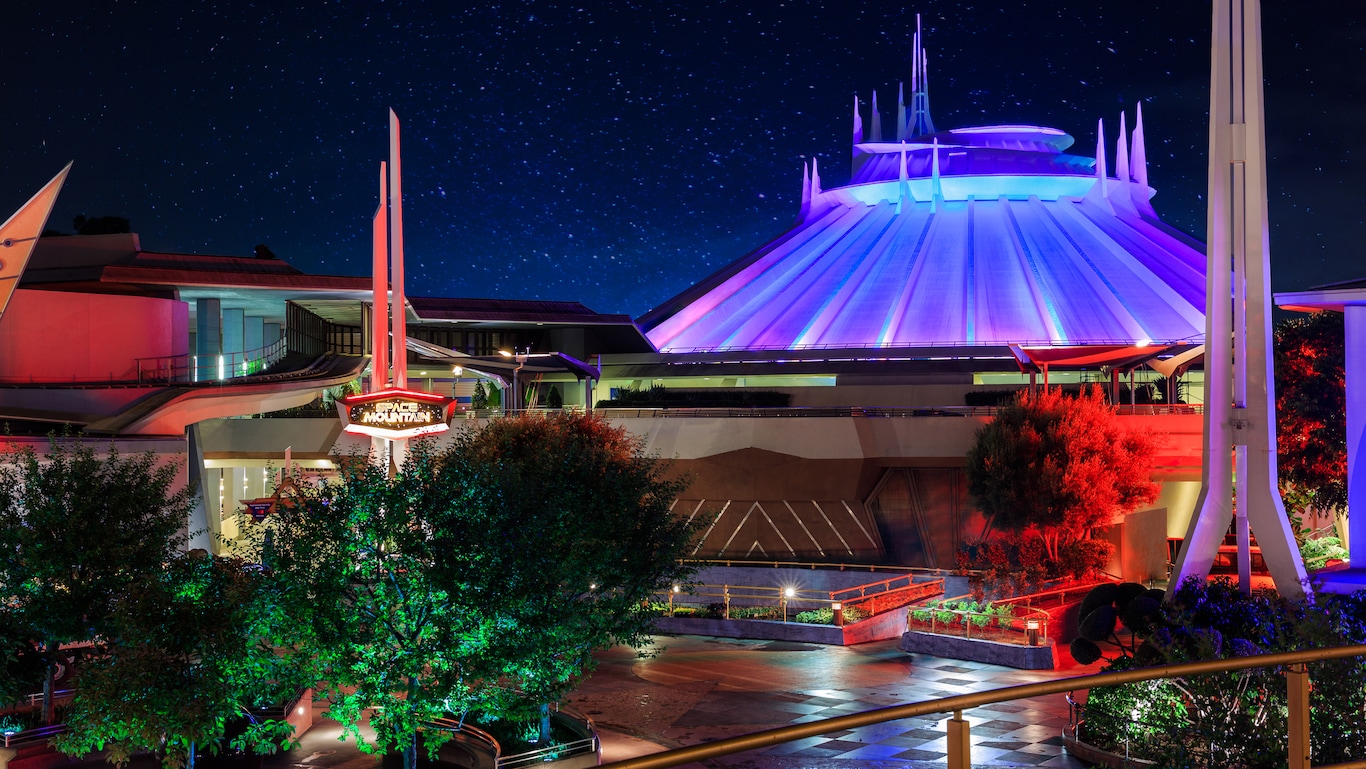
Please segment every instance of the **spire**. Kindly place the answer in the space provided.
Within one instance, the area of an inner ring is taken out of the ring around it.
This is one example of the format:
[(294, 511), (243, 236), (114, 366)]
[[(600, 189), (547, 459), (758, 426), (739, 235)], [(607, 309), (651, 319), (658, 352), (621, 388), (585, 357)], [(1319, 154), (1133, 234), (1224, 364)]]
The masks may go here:
[(1119, 128), (1119, 135), (1117, 139), (1116, 160), (1116, 175), (1119, 181), (1124, 182), (1131, 181), (1129, 157), (1127, 143), (1127, 126), (1125, 113), (1121, 112)]
[[(1115, 214), (1115, 201), (1110, 194), (1111, 186), (1108, 182), (1108, 170), (1103, 119), (1098, 120), (1095, 169), (1096, 169), (1096, 182), (1085, 197), (1089, 201), (1098, 205), (1110, 213)], [(1121, 196), (1127, 188), (1120, 188)]]
[(872, 97), (870, 123), (870, 142), (882, 142), (881, 129), (881, 120), (878, 108), (877, 91), (873, 90)]
[(897, 112), (896, 125), (896, 140), (904, 142), (906, 136), (907, 127), (906, 118), (906, 110), (904, 100), (904, 84), (898, 83), (898, 90)]
[(903, 201), (911, 197), (908, 183), (907, 162), (906, 144), (903, 138), (901, 142), (899, 169), (899, 182), (898, 195), (895, 214), (900, 214), (902, 210)]
[(1145, 146), (1142, 117), (1141, 102), (1136, 105), (1136, 120), (1132, 138), (1132, 173), (1133, 181), (1145, 188), (1142, 192), (1146, 200), (1148, 182)]
[(1108, 172), (1106, 155), (1104, 141), (1103, 119), (1098, 119), (1098, 133), (1096, 155), (1096, 170), (1098, 185), (1102, 197), (1109, 198), (1107, 180)]
[(936, 213), (939, 202), (943, 199), (942, 185), (940, 172), (939, 153), (939, 147), (937, 137), (933, 140), (932, 149), (932, 186), (931, 213)]
[(927, 64), (928, 60), (927, 55), (923, 48), (923, 39), (919, 14), (917, 14), (917, 30), (913, 39), (912, 82), (912, 115), (907, 133), (912, 137), (935, 133), (929, 109)]
[(799, 220), (804, 218), (809, 213), (811, 201), (811, 181), (809, 164), (803, 162), (803, 171), (801, 197), (801, 204), (799, 212)]
[(856, 145), (862, 143), (864, 139), (863, 124), (859, 111), (858, 100), (857, 94), (854, 96), (853, 117), (853, 144)]
[(813, 204), (822, 191), (820, 185), (820, 181), (817, 162), (817, 158), (813, 157), (811, 167), (810, 198)]

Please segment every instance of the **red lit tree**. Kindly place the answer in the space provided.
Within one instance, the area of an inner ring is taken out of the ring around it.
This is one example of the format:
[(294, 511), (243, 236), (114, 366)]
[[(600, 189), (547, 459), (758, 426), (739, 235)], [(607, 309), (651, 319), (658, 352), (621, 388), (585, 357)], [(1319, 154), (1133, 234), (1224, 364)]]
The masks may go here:
[(1116, 513), (1130, 511), (1157, 498), (1158, 487), (1149, 477), (1155, 442), (1153, 436), (1126, 429), (1098, 391), (1093, 390), (1073, 398), (1054, 390), (1022, 395), (998, 411), (992, 422), (980, 429), (964, 465), (970, 493), (992, 527), (1019, 533), (1037, 531), (1049, 558), (1056, 561), (1063, 546), (1089, 538), (1093, 530), (1108, 523)]
[(1325, 311), (1280, 322), (1275, 329), (1275, 375), (1278, 440), (1278, 464), (1282, 490), (1291, 506), (1301, 508), (1309, 504), (1325, 510), (1342, 510), (1347, 502), (1344, 348), (1343, 318), (1340, 313)]

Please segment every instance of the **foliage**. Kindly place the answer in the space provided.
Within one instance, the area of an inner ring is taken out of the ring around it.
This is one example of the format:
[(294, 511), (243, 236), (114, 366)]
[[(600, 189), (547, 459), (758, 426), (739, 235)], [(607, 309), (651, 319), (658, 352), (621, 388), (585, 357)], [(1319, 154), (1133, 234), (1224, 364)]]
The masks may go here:
[[(569, 690), (574, 677), (593, 666), (592, 651), (614, 643), (642, 644), (651, 624), (641, 602), (689, 573), (679, 562), (692, 528), (668, 510), (682, 483), (665, 477), (666, 465), (644, 454), (640, 441), (592, 417), (558, 414), (501, 419), (460, 432), (444, 450), (416, 441), (395, 478), (361, 456), (342, 461), (339, 479), (317, 486), (302, 483), (299, 498), (275, 515), (270, 535), (255, 542), (256, 552), (271, 572), (283, 638), (329, 687), (330, 714), (359, 739), (358, 723), (369, 708), (376, 737), (366, 750), (401, 751), (412, 769), (421, 724), (449, 713), (481, 712), (488, 718), (520, 719)], [(433, 754), (443, 734), (425, 731), (428, 750)]]
[[(109, 762), (125, 766), (136, 751), (158, 752), (166, 769), (192, 765), (195, 750), (222, 751), (232, 722), (250, 720), (253, 709), (285, 702), (302, 684), (295, 669), (273, 651), (263, 634), (263, 613), (257, 599), (263, 575), (235, 559), (211, 559), (201, 552), (177, 555), (153, 580), (131, 586), (118, 598), (111, 623), (113, 632), (106, 653), (87, 660), (82, 666), (80, 684), (67, 720), (68, 731), (54, 741), (63, 752), (82, 756), (92, 751), (106, 750)], [(293, 728), (283, 721), (253, 721), (238, 742), (250, 751), (266, 753), (287, 745)]]
[(999, 627), (1009, 627), (1015, 615), (1015, 604), (980, 603), (968, 600), (952, 601), (931, 600), (924, 603), (921, 608), (911, 609), (909, 613), (912, 620), (924, 623), (934, 622), (938, 624), (951, 625), (958, 623), (960, 619), (979, 628), (985, 628), (993, 625)]
[(980, 429), (964, 464), (970, 493), (992, 526), (1014, 532), (1034, 532), (1042, 540), (1049, 559), (1059, 560), (1062, 546), (1089, 537), (1093, 529), (1107, 524), (1116, 513), (1130, 511), (1157, 498), (1158, 486), (1148, 477), (1155, 444), (1153, 436), (1125, 429), (1095, 388), (1073, 399), (1056, 390), (1021, 394), (1014, 403), (1001, 408), (991, 422)]
[(1322, 510), (1342, 510), (1347, 503), (1344, 346), (1344, 319), (1340, 313), (1325, 311), (1278, 322), (1274, 331), (1276, 397), (1279, 475), (1283, 486), (1295, 489)]
[[(1111, 749), (1122, 749), (1127, 741), (1133, 755), (1156, 761), (1161, 766), (1240, 765), (1254, 768), (1285, 766), (1286, 688), (1281, 671), (1273, 668), (1171, 679), (1165, 683), (1130, 684), (1092, 689), (1087, 706), (1087, 742)], [(1188, 579), (1149, 619), (1141, 644), (1110, 662), (1107, 670), (1353, 644), (1366, 642), (1366, 593), (1349, 596), (1320, 595), (1313, 604), (1285, 599), (1266, 592), (1245, 596), (1226, 580), (1207, 584)], [(1311, 699), (1312, 764), (1323, 765), (1366, 755), (1366, 661), (1351, 658), (1308, 665), (1314, 693)]]
[(547, 393), (545, 402), (546, 408), (554, 410), (562, 409), (564, 406), (564, 400), (558, 384), (551, 384)]
[(1028, 594), (1036, 591), (1052, 580), (1069, 579), (1078, 581), (1093, 580), (1100, 577), (1115, 548), (1109, 541), (1097, 539), (1080, 539), (1060, 545), (1057, 559), (1048, 557), (1042, 536), (1030, 529), (1023, 532), (996, 532), (988, 541), (963, 545), (958, 552), (958, 570), (968, 573), (969, 583), (977, 599), (982, 600), (989, 591), (997, 598)]
[[(834, 625), (834, 610), (828, 607), (799, 612), (794, 616), (794, 620), (799, 623), (826, 625)], [(857, 606), (846, 606), (841, 609), (845, 625), (853, 624), (871, 616), (868, 612)]]
[[(594, 666), (592, 651), (616, 644), (642, 645), (653, 631), (651, 615), (639, 608), (650, 596), (686, 579), (694, 569), (680, 562), (696, 528), (669, 509), (687, 482), (668, 475), (668, 465), (645, 453), (643, 441), (597, 417), (560, 412), (496, 420), (479, 430), (467, 430), (455, 437), (442, 468), (449, 487), (458, 491), (434, 533), (437, 546), (455, 555), (440, 565), (450, 582), (461, 580), (477, 599), (480, 612), (497, 622), (496, 648), (502, 680), (533, 702), (548, 703), (568, 692), (577, 677)], [(504, 700), (491, 706), (505, 710), (520, 704)], [(478, 575), (479, 587), (471, 591), (471, 575)]]
[[(1078, 608), (1078, 637), (1073, 640), (1070, 648), (1073, 659), (1082, 664), (1090, 664), (1102, 658), (1103, 651), (1100, 644), (1108, 644), (1117, 651), (1119, 657), (1134, 657), (1138, 650), (1138, 646), (1150, 631), (1165, 594), (1162, 589), (1149, 589), (1138, 583), (1105, 583), (1094, 588), (1083, 599)], [(1122, 627), (1125, 635), (1119, 634)]]
[(0, 539), (0, 584), (6, 584), (12, 617), (42, 651), (49, 674), (45, 687), (44, 714), (51, 716), (50, 682), (62, 644), (110, 635), (115, 599), (130, 587), (157, 580), (163, 564), (185, 549), (185, 528), (196, 491), (177, 487), (177, 470), (173, 464), (158, 465), (153, 453), (125, 457), (112, 446), (104, 457), (80, 439), (52, 437), (48, 453), (41, 458), (30, 448), (19, 449), (7, 458), (12, 464), (0, 465), (0, 528), (7, 535)]
[(1314, 539), (1306, 539), (1299, 546), (1300, 553), (1307, 569), (1316, 570), (1324, 568), (1329, 560), (1346, 560), (1349, 555), (1348, 550), (1342, 546), (1339, 537), (1324, 536)]
[(481, 380), (475, 384), (471, 400), (471, 408), (480, 410), (489, 408), (489, 401), (488, 390), (484, 382)]

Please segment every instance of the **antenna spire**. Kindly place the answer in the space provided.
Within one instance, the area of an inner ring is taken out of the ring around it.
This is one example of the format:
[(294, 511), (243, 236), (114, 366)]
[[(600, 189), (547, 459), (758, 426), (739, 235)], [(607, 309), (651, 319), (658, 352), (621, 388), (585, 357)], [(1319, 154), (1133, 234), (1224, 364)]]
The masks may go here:
[(881, 119), (878, 108), (877, 93), (875, 89), (872, 94), (870, 124), (870, 142), (882, 142)]
[(906, 116), (906, 109), (904, 99), (904, 84), (898, 83), (898, 90), (897, 112), (896, 125), (896, 139), (903, 142), (906, 138), (907, 127)]
[(920, 15), (917, 13), (917, 30), (913, 39), (912, 86), (912, 122), (908, 132), (911, 137), (935, 133), (929, 109), (928, 84), (928, 58), (923, 46)]

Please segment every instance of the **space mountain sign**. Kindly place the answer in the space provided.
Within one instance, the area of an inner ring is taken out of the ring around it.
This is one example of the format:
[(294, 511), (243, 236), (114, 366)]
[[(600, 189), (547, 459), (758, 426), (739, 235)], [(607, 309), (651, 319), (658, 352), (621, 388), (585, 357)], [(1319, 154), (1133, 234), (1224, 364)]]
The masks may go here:
[(374, 436), (393, 440), (446, 431), (455, 400), (423, 392), (394, 389), (346, 397), (338, 401), (338, 409), (345, 432)]

